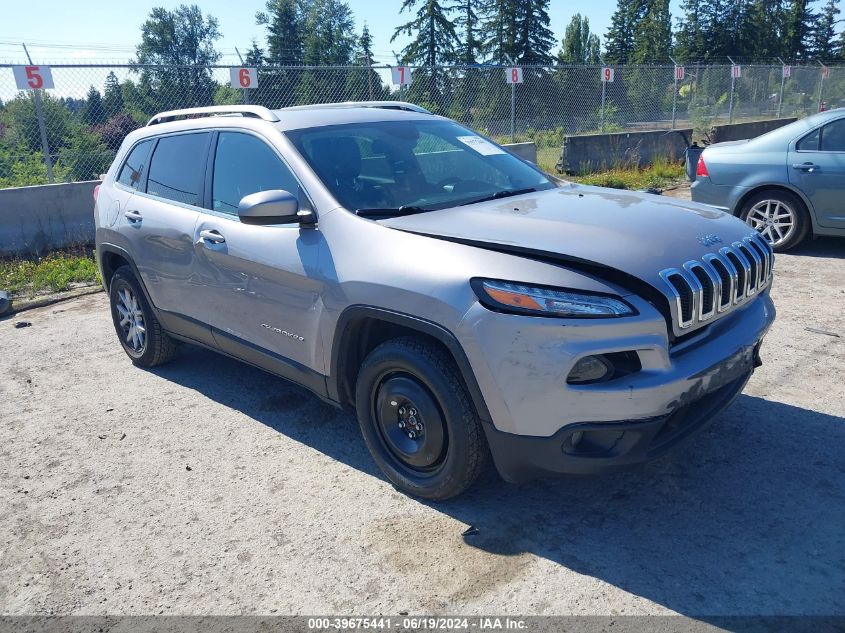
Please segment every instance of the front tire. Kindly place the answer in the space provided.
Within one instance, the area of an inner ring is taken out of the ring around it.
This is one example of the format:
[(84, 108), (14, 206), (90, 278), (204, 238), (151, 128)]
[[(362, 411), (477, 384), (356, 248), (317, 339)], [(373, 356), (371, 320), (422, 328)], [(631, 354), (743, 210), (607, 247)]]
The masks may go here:
[(435, 500), (442, 500), (458, 495), (471, 485), (482, 471), (488, 458), (488, 449), (481, 424), (451, 356), (437, 346), (418, 339), (408, 337), (387, 341), (372, 351), (363, 362), (359, 372), (356, 387), (356, 405), (359, 424), (368, 449), (384, 474), (399, 489), (414, 496)]
[(167, 363), (173, 357), (176, 347), (175, 341), (164, 331), (146, 299), (138, 281), (129, 266), (121, 266), (114, 274), (109, 285), (109, 296), (114, 327), (122, 346), (134, 365), (147, 368)]
[(801, 200), (793, 194), (780, 190), (767, 190), (754, 195), (744, 204), (739, 217), (757, 231), (769, 242), (775, 252), (783, 252), (791, 249), (798, 245), (805, 237), (810, 227), (810, 220), (805, 206)]

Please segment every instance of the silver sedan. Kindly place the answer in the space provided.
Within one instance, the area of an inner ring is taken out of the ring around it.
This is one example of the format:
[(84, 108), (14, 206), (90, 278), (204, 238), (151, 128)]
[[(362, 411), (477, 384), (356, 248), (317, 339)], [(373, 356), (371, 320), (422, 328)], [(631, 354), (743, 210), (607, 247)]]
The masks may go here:
[(845, 236), (845, 107), (804, 118), (754, 139), (713, 144), (705, 149), (698, 162), (695, 181), (692, 185), (692, 199), (724, 210), (738, 216), (761, 233), (776, 251), (785, 251), (797, 245), (809, 234)]

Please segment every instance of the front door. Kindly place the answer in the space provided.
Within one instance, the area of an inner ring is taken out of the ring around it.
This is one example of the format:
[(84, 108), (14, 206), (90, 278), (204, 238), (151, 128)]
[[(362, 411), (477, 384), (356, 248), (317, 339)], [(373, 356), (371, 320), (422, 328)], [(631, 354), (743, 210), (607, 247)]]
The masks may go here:
[(835, 228), (845, 228), (845, 117), (825, 125), (799, 140), (789, 152), (788, 163), (790, 181), (805, 194), (813, 206), (818, 224), (824, 227)]
[(319, 327), (322, 284), (320, 278), (319, 255), (324, 242), (321, 233), (315, 228), (301, 228), (298, 224), (263, 226), (243, 224), (236, 214), (241, 197), (258, 191), (281, 189), (289, 191), (306, 203), (298, 182), (273, 148), (262, 138), (246, 132), (220, 131), (216, 137), (210, 186), (210, 209), (203, 213), (195, 229), (195, 283), (202, 286), (191, 306), (195, 316), (211, 325), (220, 348), (264, 366), (260, 356), (250, 357), (252, 351), (267, 354), (294, 369), (291, 377), (306, 384), (309, 372), (324, 373)]

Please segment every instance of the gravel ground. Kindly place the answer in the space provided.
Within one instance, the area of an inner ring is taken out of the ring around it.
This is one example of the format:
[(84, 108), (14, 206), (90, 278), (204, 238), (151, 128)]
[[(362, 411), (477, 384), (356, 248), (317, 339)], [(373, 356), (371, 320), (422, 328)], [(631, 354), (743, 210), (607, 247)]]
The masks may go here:
[[(398, 493), (379, 475), (361, 440), (354, 418), (271, 376), (212, 353), (184, 346), (173, 363), (150, 372), (133, 368), (116, 342), (103, 293), (26, 312), (0, 322), (0, 614), (317, 614), (321, 613), (678, 614), (700, 617), (727, 614), (845, 614), (845, 318), (845, 240), (818, 240), (778, 259), (774, 295), (780, 313), (763, 349), (763, 364), (737, 402), (703, 433), (668, 457), (632, 471), (595, 478), (564, 478), (513, 487), (490, 473), (467, 495), (447, 503), (422, 503)], [(478, 535), (461, 537), (469, 524), (478, 527)], [(841, 337), (808, 331), (809, 326)]]

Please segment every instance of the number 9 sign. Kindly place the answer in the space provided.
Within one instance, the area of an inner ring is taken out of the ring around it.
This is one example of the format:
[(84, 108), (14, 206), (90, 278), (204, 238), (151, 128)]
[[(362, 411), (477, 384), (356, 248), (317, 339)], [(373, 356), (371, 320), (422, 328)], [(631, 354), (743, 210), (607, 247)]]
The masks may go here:
[(20, 90), (54, 89), (54, 84), (50, 67), (41, 65), (29, 65), (25, 66), (13, 66), (13, 72), (15, 79), (16, 87)]
[(611, 67), (602, 67), (601, 72), (601, 81), (605, 83), (610, 83), (614, 82), (615, 76), (615, 69)]
[(242, 89), (254, 89), (258, 87), (258, 76), (256, 68), (230, 68), (230, 83), (233, 88)]

